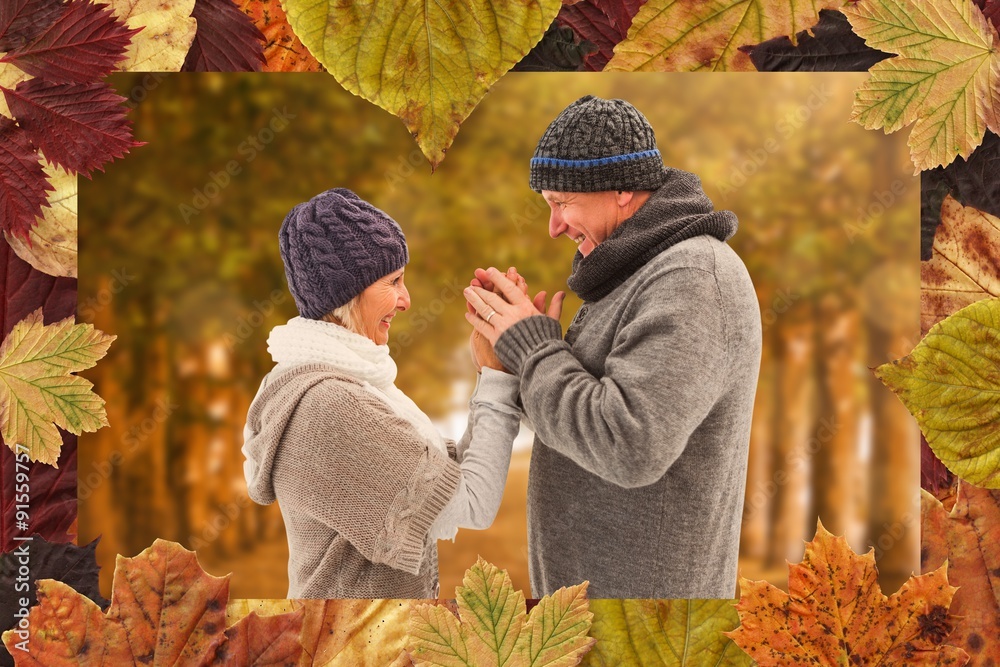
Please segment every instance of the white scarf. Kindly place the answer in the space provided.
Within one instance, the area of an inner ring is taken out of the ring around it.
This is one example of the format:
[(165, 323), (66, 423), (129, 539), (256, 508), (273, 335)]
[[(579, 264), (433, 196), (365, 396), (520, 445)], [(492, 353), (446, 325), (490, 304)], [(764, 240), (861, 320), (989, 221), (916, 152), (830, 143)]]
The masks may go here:
[(367, 337), (354, 333), (335, 323), (298, 317), (289, 320), (287, 324), (274, 327), (268, 338), (268, 351), (276, 364), (328, 363), (339, 371), (364, 383), (366, 387), (387, 403), (394, 412), (408, 421), (428, 440), (442, 451), (446, 452), (445, 441), (426, 414), (394, 384), (398, 369), (390, 355), (388, 345), (377, 345)]

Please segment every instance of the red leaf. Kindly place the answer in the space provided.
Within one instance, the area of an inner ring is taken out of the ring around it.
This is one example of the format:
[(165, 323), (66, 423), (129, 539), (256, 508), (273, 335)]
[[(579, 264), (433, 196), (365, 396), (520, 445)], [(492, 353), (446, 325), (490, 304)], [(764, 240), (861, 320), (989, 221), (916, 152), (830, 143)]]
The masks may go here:
[(38, 155), (26, 131), (8, 118), (0, 116), (0, 229), (25, 239), (29, 239), (28, 232), (36, 223), (36, 216), (42, 216), (42, 206), (47, 204), (48, 193), (55, 189), (47, 180)]
[(584, 62), (585, 69), (592, 71), (601, 71), (613, 55), (614, 46), (625, 38), (635, 15), (647, 0), (584, 0), (570, 6), (563, 6), (556, 18), (557, 23), (571, 27), (580, 38), (590, 41), (598, 47), (598, 52), (588, 55)]
[(48, 161), (62, 167), (70, 172), (83, 173), (89, 177), (92, 170), (115, 158), (120, 158), (132, 147), (143, 145), (132, 140), (130, 122), (126, 117), (126, 108), (120, 104), (127, 99), (118, 95), (104, 82), (86, 84), (54, 84), (35, 78), (18, 84), (15, 90), (3, 89), (10, 110), (32, 141), (44, 154)]
[(983, 6), (981, 7), (984, 15), (987, 20), (991, 21), (998, 31), (1000, 31), (1000, 0), (986, 0)]
[(303, 649), (299, 636), (301, 631), (306, 609), (302, 607), (293, 612), (269, 616), (259, 616), (253, 611), (225, 631), (227, 641), (220, 646), (211, 664), (244, 665), (252, 665), (262, 667), (270, 665), (294, 665), (299, 663)]
[(56, 322), (74, 314), (77, 307), (77, 280), (73, 278), (59, 278), (48, 275), (35, 269), (28, 263), (16, 255), (5, 240), (0, 235), (0, 320), (0, 340), (8, 335), (13, 326), (40, 306), (43, 308), (43, 319), (45, 324)]
[(25, 72), (54, 83), (86, 83), (100, 78), (114, 70), (118, 62), (124, 59), (124, 53), (132, 38), (140, 29), (130, 29), (105, 5), (92, 4), (89, 0), (70, 0), (61, 16), (30, 43), (6, 55), (0, 62), (10, 62)]
[(3, 0), (0, 4), (0, 51), (10, 51), (20, 47), (32, 40), (56, 19), (66, 9), (63, 0)]
[[(63, 444), (58, 462), (58, 468), (39, 462), (29, 463), (27, 472), (30, 481), (29, 532), (39, 535), (52, 542), (67, 543), (74, 541), (69, 531), (77, 516), (77, 436), (62, 431)], [(0, 551), (8, 552), (19, 546), (20, 542), (14, 541), (12, 537), (25, 534), (16, 527), (17, 500), (15, 491), (16, 459), (15, 454), (0, 438), (0, 474), (3, 480), (0, 490)]]
[(181, 71), (260, 71), (264, 63), (263, 44), (266, 39), (249, 18), (230, 0), (197, 0), (192, 15), (197, 21), (197, 31)]

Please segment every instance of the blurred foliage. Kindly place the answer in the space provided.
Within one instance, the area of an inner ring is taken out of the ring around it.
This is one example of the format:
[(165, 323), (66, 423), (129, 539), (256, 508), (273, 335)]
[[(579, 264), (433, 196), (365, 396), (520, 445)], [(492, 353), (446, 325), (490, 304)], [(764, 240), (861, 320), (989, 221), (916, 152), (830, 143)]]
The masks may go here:
[[(455, 391), (473, 378), (461, 291), (477, 266), (518, 267), (534, 290), (564, 290), (576, 246), (567, 239), (549, 239), (546, 205), (527, 185), (529, 160), (546, 126), (568, 104), (585, 94), (629, 99), (653, 125), (666, 164), (697, 173), (717, 207), (735, 211), (740, 227), (730, 242), (747, 264), (760, 298), (764, 325), (780, 329), (792, 301), (802, 311), (832, 292), (847, 309), (862, 309), (869, 325), (881, 326), (900, 312), (916, 321), (916, 305), (899, 304), (897, 284), (879, 276), (910, 277), (916, 291), (919, 183), (911, 175), (903, 137), (866, 131), (847, 120), (854, 91), (864, 74), (763, 74), (753, 77), (708, 75), (512, 73), (499, 81), (464, 124), (445, 160), (434, 173), (399, 120), (340, 88), (327, 74), (300, 73), (293, 76), (251, 74), (115, 75), (112, 83), (134, 102), (135, 136), (148, 144), (80, 185), (80, 318), (119, 336), (107, 359), (89, 374), (103, 397), (123, 411), (120, 423), (102, 431), (80, 469), (99, 468), (112, 451), (130, 443), (127, 427), (143, 429), (157, 399), (169, 394), (178, 406), (160, 426), (151, 424), (142, 457), (121, 464), (107, 493), (99, 487), (80, 514), (81, 537), (107, 529), (103, 549), (137, 553), (159, 535), (193, 544), (226, 503), (246, 507), (239, 436), (249, 399), (272, 364), (265, 348), (269, 329), (296, 314), (286, 286), (277, 243), (278, 230), (289, 208), (330, 187), (349, 187), (398, 220), (407, 236), (411, 259), (406, 275), (413, 307), (395, 320), (389, 343), (399, 367), (398, 386), (434, 418), (462, 408), (468, 395)], [(865, 396), (865, 360), (852, 359), (854, 385), (841, 391), (859, 401)], [(523, 529), (510, 536), (512, 562), (493, 559), (513, 572), (525, 558)], [(255, 510), (239, 512), (224, 530), (261, 531)], [(561, 320), (567, 326), (581, 301), (570, 294)], [(198, 553), (224, 552), (232, 546), (226, 537)], [(136, 497), (152, 474), (156, 481), (147, 500)], [(228, 408), (212, 403), (225, 390)], [(280, 521), (272, 506), (262, 515)], [(471, 561), (455, 569), (459, 578)]]

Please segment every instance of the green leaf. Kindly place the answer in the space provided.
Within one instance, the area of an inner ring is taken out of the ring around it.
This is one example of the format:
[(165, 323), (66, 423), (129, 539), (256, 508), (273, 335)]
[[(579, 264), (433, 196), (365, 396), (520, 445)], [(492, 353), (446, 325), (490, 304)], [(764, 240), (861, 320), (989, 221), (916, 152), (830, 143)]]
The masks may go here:
[(483, 0), (454, 3), (361, 0), (347, 3), (330, 0), (285, 0), (284, 6), (294, 33), (344, 88), (401, 118), (434, 169), (443, 159), (460, 126), (494, 82), (520, 60), (541, 39), (561, 8), (561, 0), (534, 0), (496, 4)]
[(723, 667), (752, 665), (753, 661), (729, 638), (722, 633), (736, 628), (740, 624), (733, 600), (595, 600), (590, 604), (594, 614), (592, 634), (597, 640), (596, 646), (583, 662), (586, 667), (609, 667), (619, 665), (635, 665), (691, 667), (705, 665)]
[(464, 586), (457, 589), (457, 600), (470, 653), (475, 659), (475, 664), (489, 667), (507, 664), (513, 652), (526, 618), (525, 598), (520, 591), (514, 591), (509, 575), (480, 557), (475, 565), (466, 574), (463, 580)]
[(1000, 488), (1000, 431), (996, 428), (1000, 413), (1000, 298), (988, 298), (970, 305), (934, 325), (909, 356), (880, 366), (873, 371), (880, 380), (896, 393), (915, 418), (936, 456), (957, 476), (975, 485), (987, 488)]
[(916, 172), (951, 163), (956, 156), (967, 157), (982, 141), (987, 127), (996, 131), (1000, 126), (996, 90), (1000, 83), (1000, 55), (996, 46), (996, 31), (975, 4), (966, 0), (863, 0), (842, 9), (856, 32), (870, 47), (900, 55), (878, 63), (871, 68), (871, 78), (857, 91), (851, 118), (868, 129), (883, 128), (888, 134), (914, 122), (908, 142)]
[(12, 451), (27, 451), (30, 460), (56, 465), (62, 440), (52, 422), (73, 433), (96, 430), (108, 424), (103, 400), (91, 391), (93, 385), (88, 380), (69, 374), (91, 367), (103, 356), (116, 336), (104, 334), (89, 324), (74, 324), (72, 316), (46, 327), (40, 307), (15, 325), (0, 347), (0, 433)]
[(636, 15), (625, 39), (615, 47), (613, 57), (606, 67), (605, 71), (756, 71), (748, 55), (738, 48), (747, 45), (756, 45), (776, 37), (793, 35), (819, 23), (819, 10), (831, 6), (821, 2), (794, 0), (711, 0), (704, 2), (692, 2), (685, 0), (649, 0)]
[(526, 607), (523, 593), (515, 591), (507, 573), (479, 558), (476, 564), (466, 572), (463, 583), (456, 591), (461, 622), (445, 607), (430, 605), (416, 605), (410, 617), (407, 650), (417, 667), (568, 667), (577, 666), (596, 641), (587, 636), (593, 615), (589, 612), (586, 594), (587, 583), (561, 589), (542, 599), (528, 616), (525, 612)]

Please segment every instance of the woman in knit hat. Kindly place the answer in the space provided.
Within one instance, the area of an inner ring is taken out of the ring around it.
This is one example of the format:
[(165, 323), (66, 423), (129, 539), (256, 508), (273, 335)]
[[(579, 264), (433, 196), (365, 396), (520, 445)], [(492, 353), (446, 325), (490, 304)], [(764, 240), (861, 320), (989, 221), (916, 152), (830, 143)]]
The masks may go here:
[(245, 472), (250, 497), (260, 505), (279, 501), (289, 544), (289, 598), (430, 598), (439, 596), (436, 540), (453, 538), (459, 527), (484, 529), (491, 525), (502, 497), (513, 440), (519, 430), (520, 412), (516, 406), (517, 382), (486, 349), (473, 356), (484, 364), (470, 406), (469, 428), (458, 443), (443, 439), (427, 416), (394, 383), (397, 368), (386, 345), (393, 318), (411, 305), (403, 274), (409, 256), (404, 236), (397, 222), (347, 189), (331, 189), (291, 209), (280, 230), (279, 240), (287, 281), (300, 315), (271, 330), (267, 347), (276, 365), (265, 377), (250, 408), (244, 435)]

